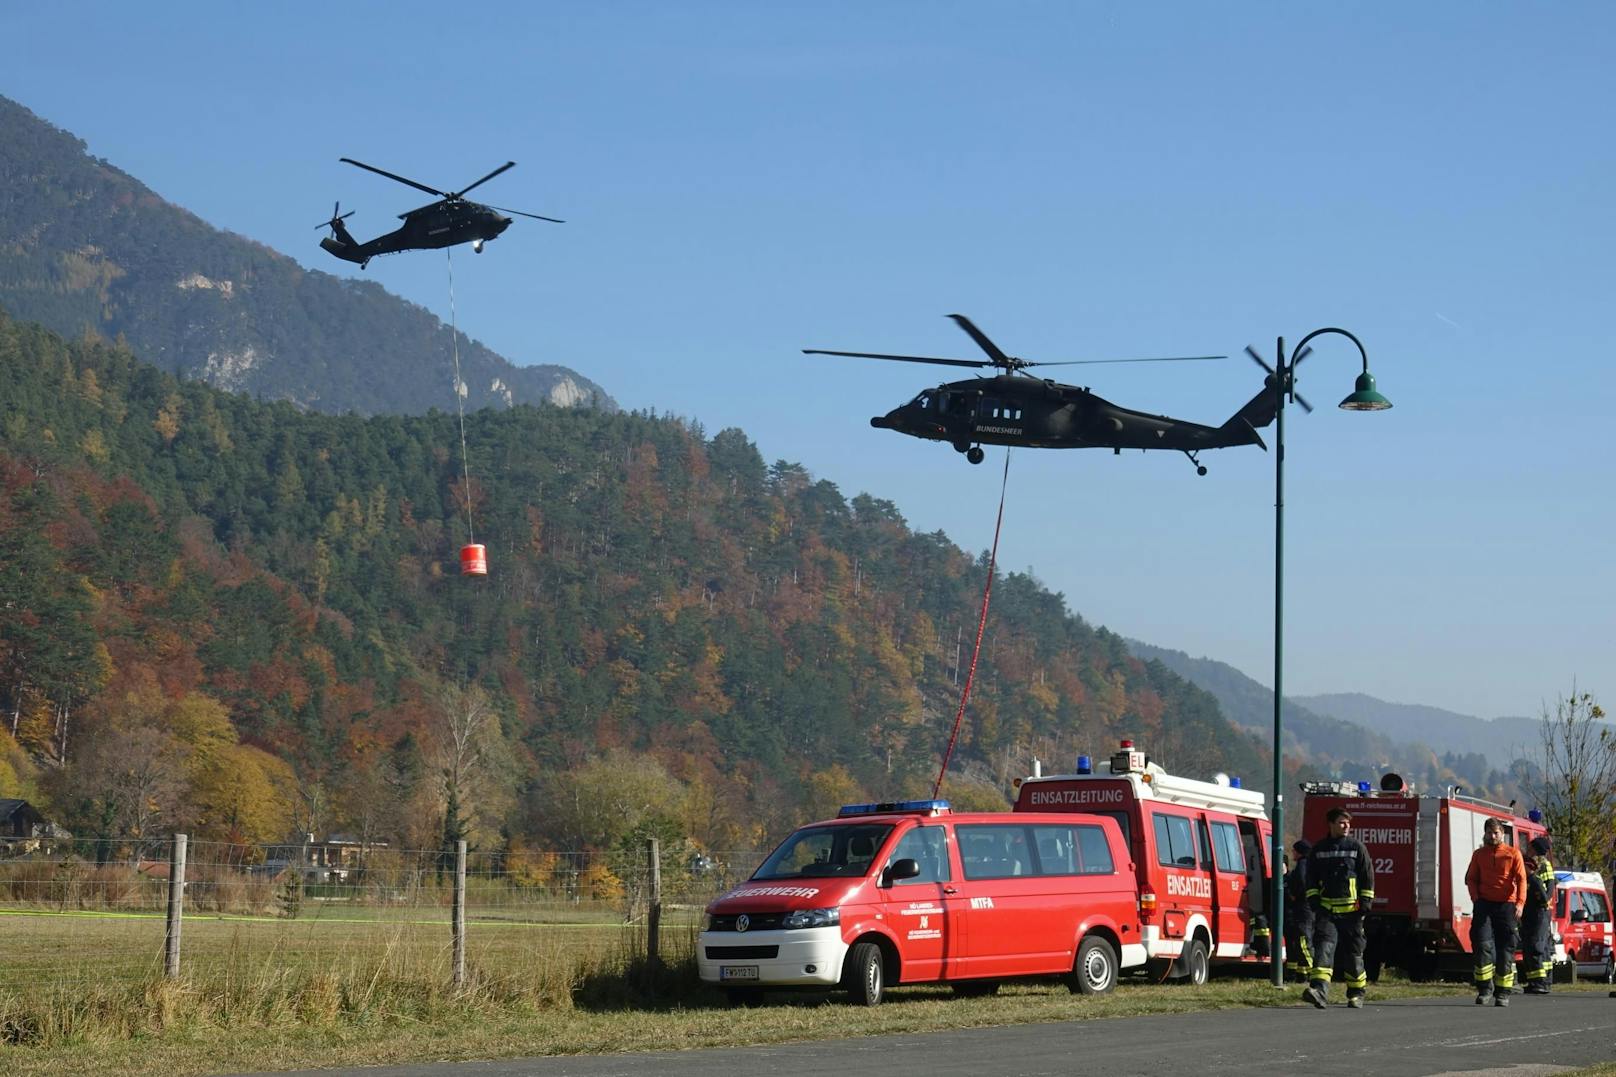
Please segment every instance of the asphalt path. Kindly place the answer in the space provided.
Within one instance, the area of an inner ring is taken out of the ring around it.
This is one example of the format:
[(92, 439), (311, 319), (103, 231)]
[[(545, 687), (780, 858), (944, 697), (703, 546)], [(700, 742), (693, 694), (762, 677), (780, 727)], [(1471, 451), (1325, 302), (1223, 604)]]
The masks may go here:
[(1602, 991), (1515, 998), (1508, 1009), (1475, 1006), (1469, 997), (1374, 1002), (1355, 1012), (1336, 1002), (1325, 1012), (1306, 1006), (1246, 1009), (907, 1034), (757, 1047), (436, 1063), (299, 1072), (311, 1075), (351, 1074), (355, 1077), (755, 1077), (759, 1074), (788, 1073), (795, 1077), (843, 1077), (855, 1073), (906, 1072), (935, 1077), (1033, 1077), (1084, 1074), (1196, 1077), (1202, 1074), (1274, 1075), (1278, 1077), (1427, 1077), (1482, 1074), (1535, 1077), (1616, 1059), (1616, 1000)]

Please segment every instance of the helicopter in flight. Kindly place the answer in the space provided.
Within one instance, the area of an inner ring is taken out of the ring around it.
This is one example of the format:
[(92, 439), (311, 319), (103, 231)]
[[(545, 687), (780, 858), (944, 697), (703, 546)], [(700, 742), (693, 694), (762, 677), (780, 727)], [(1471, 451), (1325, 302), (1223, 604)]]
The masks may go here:
[(1183, 452), (1203, 477), (1208, 470), (1197, 458), (1202, 450), (1249, 445), (1267, 448), (1257, 430), (1272, 423), (1278, 410), (1272, 381), (1219, 427), (1129, 409), (1109, 402), (1085, 387), (1063, 384), (1026, 373), (1030, 367), (1102, 363), (1211, 360), (1225, 356), (1197, 356), (1056, 362), (1032, 362), (1006, 354), (966, 316), (955, 314), (949, 316), (989, 357), (981, 360), (814, 349), (804, 349), (805, 354), (844, 356), (961, 367), (996, 368), (994, 376), (951, 382), (921, 392), (910, 401), (870, 421), (870, 426), (948, 443), (974, 465), (983, 462), (983, 444), (1048, 448), (1109, 448), (1119, 455), (1123, 449), (1166, 450)]
[(408, 250), (436, 249), (470, 241), (475, 252), (481, 254), (485, 242), (499, 237), (513, 222), (508, 213), (558, 224), (564, 221), (534, 214), (482, 204), (465, 199), (465, 194), (514, 166), (515, 162), (508, 161), (460, 191), (445, 192), (345, 156), (341, 161), (439, 197), (437, 201), (400, 214), (403, 226), (363, 243), (356, 241), (342, 222), (354, 212), (340, 213), (340, 202), (334, 205), (332, 218), (316, 227), (331, 229), (331, 235), (321, 239), (320, 246), (338, 258), (359, 264), (362, 270), (374, 256)]

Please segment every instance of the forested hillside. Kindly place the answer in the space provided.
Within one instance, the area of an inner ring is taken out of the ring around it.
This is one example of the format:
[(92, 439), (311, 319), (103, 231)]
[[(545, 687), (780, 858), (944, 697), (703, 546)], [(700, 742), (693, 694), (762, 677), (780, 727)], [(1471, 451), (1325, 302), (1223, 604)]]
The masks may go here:
[[(292, 259), (238, 235), (219, 230), (162, 198), (115, 166), (88, 155), (84, 142), (38, 118), (16, 102), (0, 96), (0, 309), (76, 339), (87, 331), (128, 342), (138, 355), (162, 368), (223, 388), (330, 413), (421, 413), (443, 403), (451, 330), (430, 312), (387, 293), (380, 285), (304, 269)], [(544, 402), (613, 408), (603, 388), (561, 365), (516, 365), (463, 335), (459, 343), (465, 395), (470, 408)]]
[[(138, 838), (182, 826), (206, 836), (275, 841), (291, 831), (348, 829), (421, 846), (461, 832), (485, 848), (517, 842), (602, 846), (651, 830), (711, 848), (749, 848), (791, 822), (854, 798), (927, 795), (947, 739), (969, 650), (986, 565), (937, 534), (913, 534), (890, 502), (844, 494), (793, 463), (766, 464), (746, 435), (649, 415), (524, 406), (467, 415), (471, 482), (462, 481), (454, 416), (366, 417), (317, 415), (175, 379), (105, 341), (66, 341), (38, 327), (0, 318), (0, 707), (0, 795), (27, 795), (79, 834)], [(1002, 805), (1003, 784), (1038, 757), (1055, 766), (1130, 734), (1171, 770), (1240, 773), (1256, 786), (1266, 768), (1252, 739), (1226, 723), (1212, 697), (1082, 621), (1031, 577), (1011, 573), (998, 581), (979, 673), (949, 791), (966, 802)], [(458, 576), (455, 551), (467, 538), (466, 505), (492, 564), (486, 580)]]

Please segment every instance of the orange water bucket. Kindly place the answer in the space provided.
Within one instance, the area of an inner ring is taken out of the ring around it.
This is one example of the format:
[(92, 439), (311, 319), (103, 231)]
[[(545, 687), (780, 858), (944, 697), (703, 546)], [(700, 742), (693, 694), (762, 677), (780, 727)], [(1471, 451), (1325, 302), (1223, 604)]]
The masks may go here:
[(460, 551), (461, 575), (466, 576), (486, 576), (488, 571), (487, 564), (486, 550), (484, 544), (469, 544), (462, 547)]

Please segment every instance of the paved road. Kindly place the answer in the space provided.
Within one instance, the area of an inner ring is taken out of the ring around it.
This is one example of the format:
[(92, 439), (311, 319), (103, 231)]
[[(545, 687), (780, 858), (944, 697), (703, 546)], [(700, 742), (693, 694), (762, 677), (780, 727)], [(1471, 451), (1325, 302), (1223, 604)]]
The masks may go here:
[(1548, 998), (1518, 997), (1508, 1010), (1474, 1006), (1468, 997), (1377, 1002), (1358, 1012), (1336, 1005), (1323, 1012), (1304, 1006), (1027, 1025), (748, 1048), (466, 1062), (303, 1072), (362, 1077), (753, 1077), (761, 1073), (788, 1073), (795, 1077), (845, 1077), (853, 1073), (903, 1072), (936, 1077), (1062, 1077), (1076, 1073), (1162, 1077), (1198, 1077), (1203, 1074), (1287, 1077), (1418, 1077), (1489, 1074), (1532, 1077), (1616, 1059), (1616, 1000), (1603, 993), (1563, 993)]

